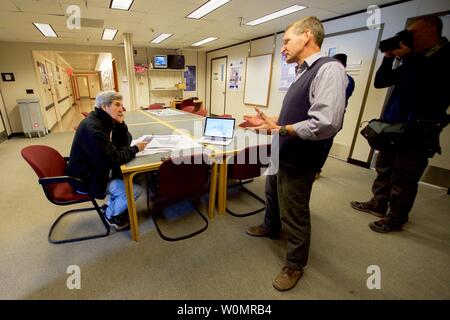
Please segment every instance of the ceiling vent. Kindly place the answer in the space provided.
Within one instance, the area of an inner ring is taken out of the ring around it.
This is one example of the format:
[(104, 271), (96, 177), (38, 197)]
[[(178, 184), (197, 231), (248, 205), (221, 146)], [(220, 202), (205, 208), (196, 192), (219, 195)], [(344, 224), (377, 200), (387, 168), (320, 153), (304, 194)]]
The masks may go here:
[(81, 18), (81, 27), (98, 28), (103, 29), (104, 25), (104, 20), (97, 19)]

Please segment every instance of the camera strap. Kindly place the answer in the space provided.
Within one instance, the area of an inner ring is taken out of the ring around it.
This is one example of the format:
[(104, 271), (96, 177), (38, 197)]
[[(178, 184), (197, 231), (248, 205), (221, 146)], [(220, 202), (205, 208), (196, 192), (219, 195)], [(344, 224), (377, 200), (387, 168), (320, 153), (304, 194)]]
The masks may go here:
[(424, 56), (427, 58), (430, 58), (443, 47), (449, 43), (449, 41), (444, 37), (440, 42), (431, 48), (426, 52)]

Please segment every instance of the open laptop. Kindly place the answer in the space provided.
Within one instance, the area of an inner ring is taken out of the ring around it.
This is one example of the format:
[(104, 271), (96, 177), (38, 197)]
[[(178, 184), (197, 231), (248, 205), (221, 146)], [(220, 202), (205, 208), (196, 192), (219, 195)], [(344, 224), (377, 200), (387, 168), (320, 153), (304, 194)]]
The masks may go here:
[(232, 141), (234, 134), (235, 118), (225, 118), (207, 117), (205, 121), (203, 137), (196, 141), (202, 144), (229, 145)]

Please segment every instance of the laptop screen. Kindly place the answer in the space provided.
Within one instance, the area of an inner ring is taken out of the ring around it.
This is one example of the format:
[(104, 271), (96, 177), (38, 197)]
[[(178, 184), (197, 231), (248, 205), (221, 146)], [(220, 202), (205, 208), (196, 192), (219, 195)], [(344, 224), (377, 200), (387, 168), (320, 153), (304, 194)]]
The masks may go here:
[(228, 138), (232, 138), (234, 132), (235, 118), (219, 118), (207, 117), (205, 121), (204, 136), (213, 137)]

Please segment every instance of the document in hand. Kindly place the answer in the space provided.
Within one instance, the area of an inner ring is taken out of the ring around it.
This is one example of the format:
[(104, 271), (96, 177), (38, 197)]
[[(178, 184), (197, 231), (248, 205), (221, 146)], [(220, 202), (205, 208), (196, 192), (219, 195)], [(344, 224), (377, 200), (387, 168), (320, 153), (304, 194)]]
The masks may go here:
[(151, 135), (144, 135), (140, 137), (139, 138), (132, 141), (130, 145), (131, 146), (133, 146), (140, 142), (150, 142), (152, 140), (153, 136), (153, 135), (149, 134)]

